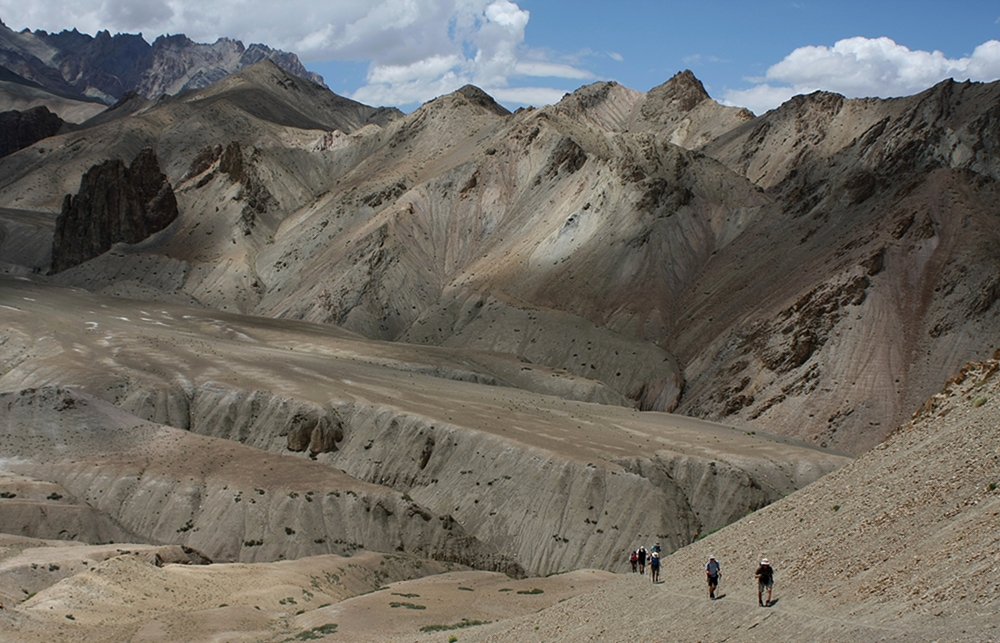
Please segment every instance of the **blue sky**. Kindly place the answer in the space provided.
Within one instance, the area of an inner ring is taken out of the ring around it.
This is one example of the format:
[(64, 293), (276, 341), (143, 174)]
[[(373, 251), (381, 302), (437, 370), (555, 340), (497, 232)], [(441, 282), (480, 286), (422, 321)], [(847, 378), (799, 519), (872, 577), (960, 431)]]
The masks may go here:
[(395, 105), (408, 110), (422, 102), (472, 81), (510, 107), (550, 102), (586, 83), (611, 79), (643, 92), (663, 82), (682, 69), (691, 69), (717, 101), (748, 107), (759, 114), (795, 94), (822, 89), (854, 96), (893, 96), (915, 93), (949, 77), (986, 81), (1000, 79), (1000, 3), (981, 1), (869, 1), (763, 0), (752, 3), (727, 0), (590, 2), (578, 0), (271, 0), (104, 0), (0, 0), (0, 17), (9, 27), (55, 31), (75, 27), (82, 31), (141, 32), (150, 41), (162, 33), (184, 33), (201, 43), (229, 37), (296, 52), (309, 69), (322, 74), (333, 91), (373, 105)]

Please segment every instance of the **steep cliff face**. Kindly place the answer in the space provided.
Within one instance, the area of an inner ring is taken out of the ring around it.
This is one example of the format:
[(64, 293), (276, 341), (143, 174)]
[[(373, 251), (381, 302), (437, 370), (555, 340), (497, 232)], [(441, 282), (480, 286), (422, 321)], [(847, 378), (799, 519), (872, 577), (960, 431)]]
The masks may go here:
[(127, 168), (120, 160), (111, 160), (92, 168), (82, 178), (77, 196), (66, 195), (61, 212), (57, 220), (53, 244), (51, 273), (57, 273), (106, 252), (115, 242), (135, 243), (166, 227), (178, 216), (177, 202), (171, 186), (160, 169), (155, 153), (148, 148), (142, 151)]

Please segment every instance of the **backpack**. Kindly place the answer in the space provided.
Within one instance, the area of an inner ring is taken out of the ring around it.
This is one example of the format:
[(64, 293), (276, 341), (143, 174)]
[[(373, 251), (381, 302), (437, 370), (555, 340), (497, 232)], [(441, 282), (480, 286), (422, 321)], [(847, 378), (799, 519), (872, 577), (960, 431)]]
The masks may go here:
[(630, 562), (634, 563), (638, 561), (638, 555), (636, 551), (632, 551), (630, 558)]

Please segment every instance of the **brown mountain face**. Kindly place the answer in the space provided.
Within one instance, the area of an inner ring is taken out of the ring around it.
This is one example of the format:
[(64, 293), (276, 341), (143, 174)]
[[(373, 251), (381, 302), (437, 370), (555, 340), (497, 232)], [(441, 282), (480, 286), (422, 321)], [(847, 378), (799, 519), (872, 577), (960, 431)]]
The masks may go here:
[[(509, 114), (474, 87), (441, 97), (404, 116), (357, 105), (263, 63), (201, 91), (140, 108), (50, 145), (45, 154), (18, 154), (3, 162), (0, 204), (29, 210), (52, 208), (75, 172), (102, 159), (126, 156), (140, 144), (155, 148), (176, 191), (181, 215), (176, 224), (144, 244), (93, 260), (60, 275), (61, 283), (270, 316), (338, 325), (372, 338), (498, 352), (602, 383), (643, 410), (668, 410), (757, 427), (860, 453), (878, 442), (965, 360), (989, 353), (997, 337), (1000, 257), (996, 251), (997, 85), (944, 83), (917, 96), (890, 100), (851, 100), (825, 93), (802, 96), (761, 117), (714, 103), (689, 71), (642, 95), (610, 82), (584, 87), (554, 106)], [(151, 263), (163, 267), (153, 282), (132, 272)]]

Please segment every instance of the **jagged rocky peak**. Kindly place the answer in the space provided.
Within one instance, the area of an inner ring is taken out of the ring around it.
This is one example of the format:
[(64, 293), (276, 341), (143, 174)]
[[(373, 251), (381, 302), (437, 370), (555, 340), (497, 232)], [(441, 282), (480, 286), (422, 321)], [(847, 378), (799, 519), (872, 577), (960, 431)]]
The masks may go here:
[(467, 83), (456, 91), (461, 94), (472, 103), (479, 106), (500, 116), (506, 116), (512, 113), (494, 100), (495, 99), (483, 90), (476, 86)]
[(701, 102), (710, 98), (701, 81), (689, 70), (684, 70), (676, 74), (666, 82), (650, 90), (648, 96), (657, 98), (662, 101), (677, 103), (681, 110), (688, 112)]
[(172, 187), (161, 170), (156, 156), (152, 149), (144, 148), (128, 167), (119, 159), (110, 160), (92, 167), (81, 179), (80, 189), (76, 196), (66, 195), (61, 212), (57, 218), (53, 245), (51, 273), (55, 274), (104, 253), (118, 242), (135, 243), (164, 228), (178, 216), (178, 206)]
[(641, 93), (621, 85), (613, 81), (600, 81), (582, 87), (570, 94), (565, 95), (555, 106), (557, 110), (573, 118), (583, 120), (591, 125), (615, 131), (626, 130), (633, 110), (642, 97)]

